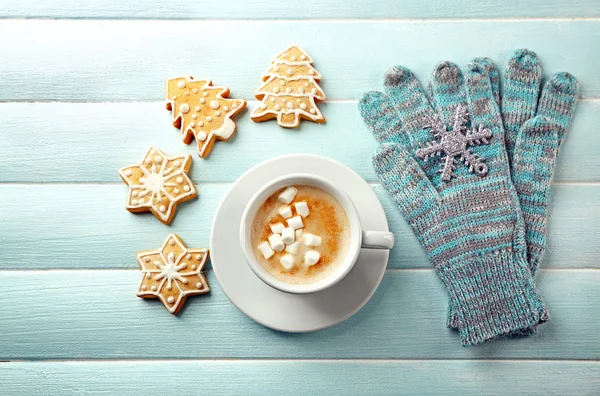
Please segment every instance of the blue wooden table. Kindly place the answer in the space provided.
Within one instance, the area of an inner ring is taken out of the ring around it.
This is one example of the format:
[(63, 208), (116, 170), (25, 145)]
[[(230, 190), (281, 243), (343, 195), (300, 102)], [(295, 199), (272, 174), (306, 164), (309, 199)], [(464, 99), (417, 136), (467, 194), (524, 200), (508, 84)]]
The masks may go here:
[[(600, 3), (596, 0), (560, 1), (511, 0), (323, 1), (236, 1), (132, 0), (66, 1), (3, 0), (0, 6), (0, 312), (0, 395), (134, 394), (352, 395), (357, 394), (555, 394), (600, 395), (600, 134)], [(364, 91), (381, 88), (383, 72), (397, 63), (409, 67), (425, 82), (436, 61), (448, 59), (463, 65), (476, 56), (489, 56), (502, 66), (512, 49), (527, 47), (539, 53), (546, 76), (567, 69), (580, 79), (583, 95), (562, 153), (554, 184), (548, 250), (536, 279), (553, 317), (534, 338), (498, 340), (478, 347), (462, 348), (456, 333), (445, 327), (446, 295), (413, 234), (377, 180), (369, 162), (376, 143), (359, 117), (356, 101)], [(382, 201), (397, 241), (382, 284), (370, 302), (349, 321), (312, 334), (287, 334), (265, 329), (240, 313), (225, 297), (209, 267), (207, 275), (212, 287), (210, 296), (191, 298), (180, 316), (170, 315), (157, 301), (149, 302), (134, 297), (140, 277), (135, 252), (158, 247), (169, 232), (176, 232), (191, 246), (208, 247), (212, 215), (230, 184), (251, 166), (276, 155), (293, 152), (324, 154), (349, 165), (369, 182)], [(293, 43), (301, 46), (313, 57), (329, 100), (319, 107), (327, 118), (325, 126), (304, 122), (299, 130), (283, 130), (274, 122), (255, 124), (247, 111), (237, 118), (238, 132), (231, 142), (217, 144), (209, 160), (196, 158), (195, 147), (182, 144), (162, 101), (164, 78), (188, 73), (230, 87), (233, 97), (248, 99), (250, 111), (258, 105), (252, 96), (273, 56)], [(199, 199), (181, 205), (171, 226), (165, 226), (150, 214), (134, 215), (124, 209), (126, 189), (116, 170), (139, 159), (151, 144), (170, 154), (189, 153), (195, 155), (191, 174), (199, 189)]]

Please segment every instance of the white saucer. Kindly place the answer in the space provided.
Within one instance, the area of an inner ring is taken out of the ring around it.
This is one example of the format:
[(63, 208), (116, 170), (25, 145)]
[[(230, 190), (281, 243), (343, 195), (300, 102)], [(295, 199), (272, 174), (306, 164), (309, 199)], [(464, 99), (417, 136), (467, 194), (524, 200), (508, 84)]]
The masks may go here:
[(257, 165), (246, 172), (235, 182), (222, 200), (213, 221), (210, 245), (212, 266), (220, 286), (233, 304), (248, 316), (264, 326), (277, 330), (289, 332), (307, 332), (322, 329), (342, 322), (358, 311), (370, 299), (382, 280), (388, 262), (389, 250), (362, 249), (357, 262), (349, 274), (337, 284), (330, 288), (316, 293), (305, 295), (288, 294), (272, 288), (261, 281), (247, 265), (239, 241), (239, 230), (241, 218), (246, 205), (254, 193), (270, 180), (291, 173), (312, 173), (328, 179), (346, 191), (357, 207), (364, 230), (389, 231), (384, 211), (377, 197), (371, 188), (361, 177), (348, 167), (326, 157), (304, 154), (294, 154), (277, 157)]

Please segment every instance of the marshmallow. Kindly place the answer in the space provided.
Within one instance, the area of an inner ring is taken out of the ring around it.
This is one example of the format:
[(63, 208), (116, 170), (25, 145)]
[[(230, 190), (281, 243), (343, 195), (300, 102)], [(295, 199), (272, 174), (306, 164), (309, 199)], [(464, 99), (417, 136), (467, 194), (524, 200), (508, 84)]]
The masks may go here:
[(272, 234), (268, 239), (271, 248), (276, 252), (282, 252), (285, 247), (284, 242), (283, 244), (282, 238), (280, 234)]
[(290, 204), (293, 200), (295, 197), (297, 193), (297, 189), (295, 187), (291, 186), (290, 186), (279, 195), (278, 200), (283, 203), (286, 204)]
[(321, 237), (308, 233), (304, 233), (303, 236), (303, 241), (305, 246), (320, 246), (322, 242), (322, 241)]
[(258, 248), (263, 255), (265, 259), (267, 259), (271, 258), (274, 254), (275, 253), (271, 248), (268, 242), (263, 242), (258, 245)]
[(301, 229), (299, 229), (295, 231), (295, 238), (297, 241), (301, 240), (303, 235), (303, 230)]
[(320, 254), (318, 251), (314, 250), (310, 250), (305, 253), (304, 260), (305, 265), (310, 266), (311, 266), (317, 263), (320, 259)]
[(285, 206), (281, 206), (279, 210), (279, 214), (285, 219), (292, 217), (292, 210), (290, 206), (288, 205), (283, 205)]
[(295, 230), (302, 228), (304, 227), (302, 219), (300, 216), (296, 216), (287, 220), (287, 225)]
[(287, 270), (291, 269), (294, 265), (294, 258), (292, 255), (288, 254), (287, 254), (280, 258), (280, 264)]
[(307, 217), (309, 215), (310, 211), (308, 206), (306, 202), (304, 201), (296, 203), (295, 204), (296, 213), (303, 217)]
[(296, 242), (286, 246), (285, 251), (290, 254), (295, 255), (297, 254), (300, 246), (300, 242), (296, 241)]
[(269, 225), (272, 232), (272, 233), (277, 234), (281, 234), (285, 227), (285, 226), (283, 223), (279, 222), (277, 223)]
[(294, 242), (295, 238), (295, 230), (289, 227), (285, 228), (282, 232), (282, 240), (284, 244), (288, 245)]

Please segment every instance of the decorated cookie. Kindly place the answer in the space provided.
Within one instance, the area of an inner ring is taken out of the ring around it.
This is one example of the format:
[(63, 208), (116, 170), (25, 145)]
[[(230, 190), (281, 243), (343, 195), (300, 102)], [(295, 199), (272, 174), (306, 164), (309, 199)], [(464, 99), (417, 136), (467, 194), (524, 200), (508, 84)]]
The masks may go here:
[(216, 139), (223, 140), (228, 140), (236, 130), (236, 125), (231, 118), (242, 110), (246, 105), (246, 101), (239, 99), (227, 99), (229, 95), (229, 88), (213, 86), (211, 80), (195, 80), (190, 75), (166, 80), (166, 109), (172, 111), (173, 126), (181, 129), (183, 142), (189, 145), (195, 137), (197, 143), (199, 156), (203, 158), (209, 155)]
[(280, 126), (290, 128), (298, 127), (301, 119), (305, 119), (319, 123), (325, 123), (325, 118), (317, 108), (316, 103), (324, 100), (326, 96), (322, 89), (318, 84), (321, 78), (320, 73), (311, 66), (313, 62), (312, 58), (296, 45), (277, 55), (269, 69), (263, 75), (264, 84), (255, 91), (255, 97), (261, 101), (258, 108), (250, 115), (254, 121), (260, 122), (275, 118)]
[(208, 249), (188, 249), (177, 235), (170, 234), (159, 250), (142, 251), (136, 256), (143, 275), (141, 283), (136, 296), (143, 298), (158, 298), (162, 303), (172, 314), (176, 314), (183, 306), (188, 296), (205, 294), (210, 291), (208, 283), (202, 272), (209, 255)]
[(163, 152), (151, 146), (142, 160), (138, 163), (121, 169), (119, 173), (121, 177), (129, 187), (126, 205), (126, 209), (132, 212), (141, 212), (150, 211), (165, 224), (169, 224), (175, 214), (176, 207), (179, 203), (187, 201), (197, 196), (197, 191), (188, 174), (192, 161), (191, 155), (182, 155), (168, 158)]

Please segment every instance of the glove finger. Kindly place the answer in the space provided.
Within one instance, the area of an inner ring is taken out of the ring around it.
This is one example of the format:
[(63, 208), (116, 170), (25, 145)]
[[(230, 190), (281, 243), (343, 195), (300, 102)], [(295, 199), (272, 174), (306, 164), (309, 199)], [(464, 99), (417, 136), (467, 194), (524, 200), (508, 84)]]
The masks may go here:
[(371, 91), (366, 93), (359, 102), (359, 110), (363, 119), (368, 126), (379, 143), (399, 143), (408, 146), (409, 144), (408, 136), (403, 132), (401, 120), (387, 95), (383, 93), (375, 91)]
[(524, 122), (536, 115), (536, 111), (539, 95), (542, 76), (541, 66), (538, 57), (534, 52), (525, 49), (521, 49), (514, 52), (510, 58), (508, 63), (508, 67), (505, 75), (505, 79), (501, 105), (505, 131), (506, 148), (509, 160), (512, 164), (513, 158), (514, 148), (517, 136)]
[[(405, 135), (410, 142), (406, 147), (414, 159), (419, 148), (425, 146), (434, 141), (434, 137), (430, 130), (424, 128), (428, 124), (434, 124), (438, 118), (434, 113), (428, 98), (422, 89), (413, 73), (404, 67), (398, 66), (391, 70), (386, 76), (386, 88), (390, 98), (395, 102), (395, 107), (403, 119), (403, 125), (405, 128)], [(417, 160), (425, 174), (437, 189), (442, 181), (438, 175), (440, 167), (439, 162), (434, 160), (427, 161), (429, 156), (437, 157), (437, 151), (425, 157), (423, 161)]]
[(470, 146), (467, 153), (472, 159), (468, 161), (470, 166), (474, 166), (474, 171), (481, 176), (476, 165), (483, 162), (487, 168), (487, 178), (495, 176), (504, 177), (509, 177), (509, 166), (504, 144), (504, 133), (501, 115), (498, 105), (493, 93), (488, 69), (477, 63), (472, 63), (466, 67), (466, 84), (469, 100), (469, 112), (471, 116), (472, 131), (467, 131), (466, 137)]
[(525, 223), (526, 235), (526, 243), (528, 251), (528, 261), (533, 275), (545, 248), (546, 236), (546, 224), (550, 191), (559, 145), (558, 131), (561, 127), (544, 116), (537, 116), (525, 122), (516, 140), (514, 160), (512, 166), (512, 180), (518, 195)]
[(464, 78), (459, 68), (456, 64), (446, 61), (438, 64), (433, 72), (430, 84), (430, 88), (432, 96), (432, 104), (440, 117), (443, 124), (448, 126), (452, 126), (454, 121), (457, 107), (462, 104), (466, 109), (468, 104), (467, 97), (467, 93), (464, 86)]
[(472, 63), (476, 63), (482, 65), (489, 76), (493, 94), (496, 101), (500, 108), (500, 74), (497, 68), (490, 58), (484, 57), (479, 57), (474, 59)]
[(373, 158), (373, 166), (383, 186), (393, 198), (406, 219), (413, 228), (438, 205), (439, 194), (435, 188), (409, 152), (401, 144), (382, 144), (377, 150)]
[(559, 127), (557, 131), (558, 135), (558, 144), (561, 144), (571, 120), (575, 109), (579, 90), (579, 85), (576, 78), (569, 73), (563, 72), (555, 75), (547, 82), (543, 88), (538, 110), (538, 115), (546, 117), (553, 122)]
[(407, 136), (411, 144), (406, 146), (417, 147), (432, 139), (430, 133), (424, 129), (424, 118), (434, 116), (433, 109), (419, 83), (416, 77), (411, 71), (406, 68), (398, 65), (388, 72), (385, 77), (385, 89), (402, 122), (404, 132)]
[[(445, 190), (451, 178), (465, 171), (456, 168), (456, 161), (454, 156), (448, 156), (445, 150), (436, 143), (441, 137), (440, 133), (444, 133), (448, 127), (455, 127), (456, 112), (459, 105), (463, 105), (463, 109), (467, 111), (467, 103), (466, 92), (464, 88), (464, 79), (460, 70), (456, 65), (450, 62), (441, 62), (435, 69), (428, 87), (433, 106), (437, 113), (432, 119), (430, 116), (426, 124), (433, 127), (429, 130), (429, 135), (425, 141), (427, 145), (419, 150), (421, 154), (416, 153), (427, 162), (423, 164), (423, 168), (430, 179), (439, 191)], [(436, 154), (443, 158), (435, 158), (431, 162), (426, 159)], [(437, 133), (436, 142), (432, 142), (431, 132)], [(435, 147), (440, 148), (435, 151)]]

